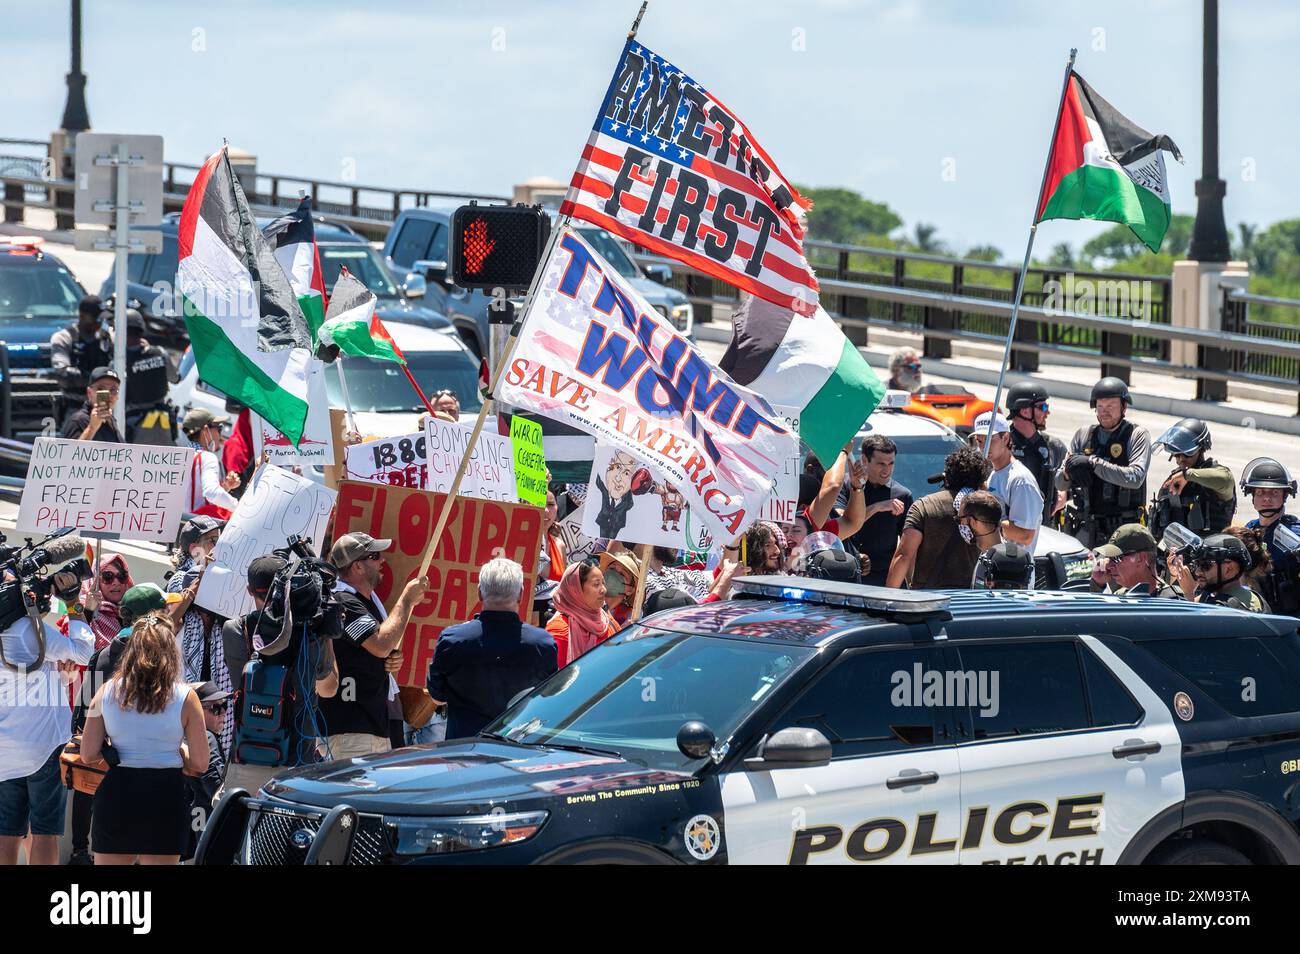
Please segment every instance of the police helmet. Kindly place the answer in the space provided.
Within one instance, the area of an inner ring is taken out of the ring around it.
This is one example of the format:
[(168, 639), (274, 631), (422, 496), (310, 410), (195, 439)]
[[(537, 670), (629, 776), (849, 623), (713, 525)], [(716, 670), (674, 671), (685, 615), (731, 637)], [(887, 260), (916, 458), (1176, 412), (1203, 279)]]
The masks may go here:
[(1229, 560), (1239, 563), (1244, 573), (1254, 569), (1255, 563), (1248, 547), (1239, 537), (1224, 532), (1207, 536), (1198, 547), (1193, 548), (1185, 558), (1192, 565), (1207, 565), (1213, 563), (1221, 564)]
[(1090, 398), (1090, 407), (1095, 408), (1099, 399), (1119, 397), (1125, 407), (1131, 405), (1131, 398), (1128, 386), (1121, 378), (1109, 376), (1101, 379), (1092, 387)]
[(972, 581), (972, 589), (1033, 589), (1034, 565), (1032, 554), (1026, 546), (1010, 541), (1004, 541), (984, 551), (978, 559)]
[(1274, 459), (1260, 456), (1250, 461), (1243, 470), (1240, 483), (1243, 493), (1248, 494), (1257, 489), (1286, 489), (1286, 496), (1297, 496), (1297, 481), (1293, 479), (1286, 467)]
[(1169, 427), (1154, 443), (1158, 446), (1162, 446), (1171, 454), (1195, 455), (1196, 453), (1208, 451), (1211, 446), (1211, 435), (1207, 423), (1195, 418), (1186, 418)]
[(1006, 393), (1006, 408), (1008, 412), (1014, 412), (1035, 407), (1039, 404), (1048, 401), (1047, 389), (1037, 382), (1028, 381), (1015, 383), (1009, 387)]
[(843, 550), (824, 549), (816, 552), (808, 559), (806, 573), (807, 577), (849, 583), (857, 583), (861, 582), (859, 561)]

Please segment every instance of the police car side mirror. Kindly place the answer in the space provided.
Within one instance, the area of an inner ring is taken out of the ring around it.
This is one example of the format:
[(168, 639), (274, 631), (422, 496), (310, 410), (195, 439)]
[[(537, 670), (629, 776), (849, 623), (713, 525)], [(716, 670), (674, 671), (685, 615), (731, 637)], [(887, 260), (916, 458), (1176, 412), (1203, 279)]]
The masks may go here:
[(745, 770), (750, 771), (768, 771), (776, 769), (813, 767), (828, 764), (832, 754), (831, 744), (823, 734), (816, 729), (805, 727), (789, 727), (776, 732), (762, 743), (757, 757), (745, 760)]
[(712, 730), (704, 723), (699, 721), (688, 721), (679, 728), (676, 738), (677, 745), (680, 751), (689, 758), (706, 758), (710, 756), (712, 748), (716, 741), (716, 737)]

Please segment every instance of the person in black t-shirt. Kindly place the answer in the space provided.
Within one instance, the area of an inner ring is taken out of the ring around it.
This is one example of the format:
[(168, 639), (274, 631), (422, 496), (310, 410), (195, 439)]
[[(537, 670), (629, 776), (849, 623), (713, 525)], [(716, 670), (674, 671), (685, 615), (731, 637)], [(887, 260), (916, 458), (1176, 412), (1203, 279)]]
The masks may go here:
[[(120, 387), (120, 378), (113, 368), (106, 366), (93, 369), (90, 375), (90, 383), (86, 390), (87, 399), (81, 408), (68, 415), (59, 434), (61, 438), (106, 443), (123, 443), (122, 438), (116, 428), (113, 409), (119, 399)], [(102, 391), (108, 393), (107, 403), (98, 402), (98, 393)]]
[(391, 548), (391, 539), (376, 539), (364, 533), (349, 533), (339, 537), (330, 550), (330, 561), (340, 573), (335, 590), (342, 608), (343, 636), (333, 641), (339, 674), (339, 692), (331, 698), (321, 700), (320, 710), (325, 720), (329, 758), (334, 760), (390, 751), (389, 699), (396, 694), (396, 685), (390, 674), (389, 658), (400, 659), (400, 640), (413, 610), (429, 587), (423, 576), (407, 582), (390, 615), (373, 591), (382, 578), (385, 551)]
[(904, 525), (907, 513), (913, 502), (911, 491), (892, 479), (897, 451), (896, 443), (882, 435), (869, 435), (861, 444), (860, 459), (866, 469), (866, 483), (862, 491), (866, 507), (866, 518), (861, 528), (850, 538), (858, 553), (868, 558), (870, 567), (862, 575), (862, 582), (870, 585), (885, 586), (889, 567)]

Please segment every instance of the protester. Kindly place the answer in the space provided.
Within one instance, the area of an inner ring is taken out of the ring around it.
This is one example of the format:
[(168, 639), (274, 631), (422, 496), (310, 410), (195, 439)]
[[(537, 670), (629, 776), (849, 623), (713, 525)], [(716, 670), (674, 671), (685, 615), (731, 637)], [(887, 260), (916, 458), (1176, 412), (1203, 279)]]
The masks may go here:
[(617, 632), (615, 622), (605, 610), (606, 591), (603, 573), (596, 562), (570, 564), (552, 598), (555, 614), (548, 623), (546, 629), (553, 637), (557, 648), (557, 666), (562, 668)]
[(893, 479), (897, 450), (896, 444), (884, 435), (871, 434), (862, 441), (859, 458), (865, 470), (866, 481), (863, 491), (865, 518), (862, 526), (850, 539), (855, 549), (869, 561), (861, 582), (869, 585), (884, 586), (887, 580), (889, 565), (904, 527), (906, 515), (913, 502), (912, 493)]
[(185, 774), (202, 775), (209, 766), (209, 751), (203, 713), (197, 694), (182, 680), (180, 655), (171, 622), (160, 614), (151, 614), (136, 623), (116, 675), (97, 692), (91, 707), (81, 745), (82, 760), (92, 763), (102, 757), (109, 739), (118, 760), (105, 776), (94, 796), (92, 841), (96, 865), (176, 864), (189, 842), (190, 819)]
[(647, 617), (663, 611), (695, 605), (699, 602), (688, 592), (672, 587), (668, 587), (657, 591), (647, 596), (643, 612), (643, 617)]
[(447, 739), (476, 736), (517, 694), (544, 681), (557, 670), (557, 643), (548, 631), (525, 624), (517, 613), (523, 590), (523, 569), (513, 561), (497, 557), (480, 569), (478, 587), (483, 609), (471, 621), (444, 629), (438, 639), (428, 673), (427, 688), (436, 705), (447, 704)]
[(1181, 591), (1160, 578), (1157, 571), (1157, 542), (1149, 530), (1139, 524), (1126, 524), (1116, 529), (1108, 542), (1095, 550), (1095, 556), (1108, 562), (1105, 571), (1115, 584), (1114, 591), (1117, 595), (1142, 595), (1181, 600), (1184, 596)]
[[(85, 617), (95, 611), (98, 602), (92, 593), (81, 610), (71, 606), (66, 636), (43, 621), (44, 662), (29, 673), (25, 670), (40, 657), (40, 646), (31, 615), (23, 614), (0, 635), (4, 664), (0, 664), (0, 865), (16, 865), (20, 843), (30, 833), (27, 851), (29, 864), (57, 865), (58, 840), (65, 828), (66, 789), (60, 776), (59, 756), (71, 735), (71, 712), (58, 667), (61, 661), (86, 666), (92, 654), (95, 638)], [(75, 589), (76, 578), (67, 573), (55, 575), (55, 587), (63, 591)], [(14, 579), (6, 572), (5, 581)]]
[(123, 627), (121, 619), (119, 605), (124, 595), (134, 584), (126, 559), (122, 554), (112, 554), (101, 559), (98, 574), (89, 580), (83, 581), (79, 598), (83, 605), (92, 592), (98, 592), (99, 602), (90, 624), (95, 636), (95, 651), (101, 650), (112, 642)]
[(1004, 525), (1002, 504), (998, 497), (989, 491), (975, 490), (964, 494), (958, 511), (958, 524), (969, 529), (973, 543), (981, 554), (1001, 542), (1003, 538), (1001, 529)]
[[(987, 456), (993, 471), (989, 479), (989, 489), (1001, 501), (1004, 511), (1004, 520), (1001, 527), (1002, 536), (1006, 540), (1022, 544), (1032, 552), (1037, 539), (1044, 509), (1043, 495), (1033, 475), (1013, 454), (1010, 426), (1004, 418), (991, 410), (977, 416), (970, 438), (971, 443)], [(991, 424), (993, 433), (986, 450), (986, 438)]]
[(120, 378), (110, 365), (94, 368), (90, 374), (85, 403), (65, 419), (60, 434), (61, 438), (104, 443), (124, 443), (123, 438), (117, 429), (114, 417), (114, 408), (118, 400), (120, 391)]
[(230, 422), (227, 416), (215, 416), (207, 409), (195, 408), (187, 413), (181, 425), (191, 448), (196, 450), (188, 482), (189, 490), (187, 509), (193, 513), (213, 516), (228, 521), (238, 502), (230, 492), (241, 486), (239, 474), (230, 470), (222, 477), (219, 457), (224, 441), (221, 426)]
[(226, 753), (220, 741), (220, 733), (225, 720), (225, 712), (231, 707), (232, 693), (220, 690), (213, 682), (190, 684), (201, 705), (209, 752), (209, 760), (207, 770), (198, 775), (187, 775), (187, 784), (190, 790), (192, 810), (199, 809), (205, 813), (213, 804), (222, 784), (226, 769)]
[(913, 394), (922, 387), (922, 367), (919, 353), (914, 348), (906, 346), (896, 350), (890, 358), (890, 378), (888, 384), (889, 390), (902, 390)]
[(639, 560), (631, 553), (624, 550), (619, 552), (604, 552), (599, 557), (599, 565), (604, 578), (606, 593), (606, 609), (620, 628), (628, 622), (633, 606), (639, 573)]
[(238, 414), (230, 436), (223, 444), (221, 450), (220, 473), (236, 473), (240, 480), (240, 485), (229, 491), (232, 497), (241, 500), (258, 462), (254, 450), (250, 409), (244, 408)]
[(724, 556), (715, 574), (705, 570), (688, 569), (678, 565), (677, 552), (668, 547), (656, 546), (650, 551), (646, 582), (646, 600), (656, 593), (670, 588), (688, 594), (694, 603), (711, 602), (728, 598), (732, 581), (736, 576), (744, 574), (745, 568), (733, 557), (738, 556), (738, 548), (724, 548)]
[(452, 389), (443, 389), (435, 392), (432, 399), (432, 404), (435, 414), (451, 422), (458, 422), (461, 412), (461, 406), (457, 395)]
[(1036, 381), (1024, 381), (1011, 385), (1006, 394), (1005, 403), (1011, 431), (1012, 448), (1015, 458), (1027, 468), (1034, 477), (1044, 499), (1043, 522), (1050, 520), (1065, 504), (1065, 493), (1056, 489), (1055, 476), (1068, 454), (1066, 446), (1060, 439), (1045, 433), (1050, 411), (1047, 389)]
[(392, 744), (389, 701), (398, 699), (397, 684), (390, 671), (390, 661), (399, 663), (401, 638), (414, 609), (428, 590), (427, 578), (416, 577), (405, 584), (390, 614), (374, 592), (382, 579), (386, 552), (392, 545), (391, 539), (376, 539), (362, 532), (340, 535), (331, 548), (329, 559), (339, 573), (336, 590), (342, 609), (343, 637), (334, 641), (340, 685), (350, 689), (320, 700), (320, 711), (328, 728), (328, 758), (337, 760), (390, 751)]
[(566, 559), (567, 555), (565, 545), (559, 534), (557, 521), (558, 509), (555, 486), (549, 486), (547, 493), (547, 502), (543, 512), (543, 542), (540, 578), (556, 581), (560, 580), (567, 565)]
[[(867, 470), (862, 461), (850, 461), (851, 443), (840, 450), (831, 467), (822, 474), (819, 484), (814, 472), (801, 475), (798, 507), (800, 515), (806, 519), (811, 531), (827, 531), (842, 539), (848, 539), (860, 529), (866, 517), (866, 503), (861, 492), (867, 481)], [(843, 514), (835, 514), (834, 507), (842, 492), (846, 481), (846, 474), (850, 490)], [(814, 455), (809, 454), (809, 461), (814, 461)]]
[(750, 575), (766, 575), (782, 573), (788, 551), (786, 538), (780, 528), (771, 522), (759, 521), (751, 526), (745, 536), (745, 565)]
[(894, 588), (906, 585), (919, 589), (968, 587), (980, 552), (974, 541), (974, 531), (957, 523), (962, 494), (981, 488), (991, 471), (990, 463), (974, 447), (962, 447), (947, 456), (944, 468), (943, 489), (921, 498), (909, 509), (904, 529), (889, 569), (887, 585)]

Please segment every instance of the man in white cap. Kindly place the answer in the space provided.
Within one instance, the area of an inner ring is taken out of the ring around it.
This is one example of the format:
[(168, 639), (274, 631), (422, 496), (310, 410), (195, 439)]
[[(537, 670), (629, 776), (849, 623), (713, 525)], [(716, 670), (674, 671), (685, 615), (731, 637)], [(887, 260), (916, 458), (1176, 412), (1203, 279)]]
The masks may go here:
[[(977, 417), (970, 438), (972, 444), (985, 453), (993, 469), (988, 488), (1002, 502), (1006, 516), (1001, 525), (1003, 539), (1025, 545), (1032, 552), (1042, 522), (1044, 503), (1042, 492), (1032, 473), (1014, 457), (1009, 424), (1004, 418), (992, 411), (987, 411)], [(985, 444), (991, 421), (993, 438), (985, 450)]]
[(377, 539), (363, 533), (347, 533), (337, 539), (330, 550), (329, 561), (339, 570), (336, 588), (342, 612), (343, 636), (333, 642), (339, 675), (339, 693), (319, 701), (327, 729), (328, 757), (334, 760), (390, 751), (389, 699), (396, 699), (398, 687), (390, 675), (401, 663), (401, 638), (413, 611), (429, 587), (425, 577), (417, 577), (406, 584), (390, 614), (373, 592), (382, 579), (385, 552), (392, 547), (391, 539)]

